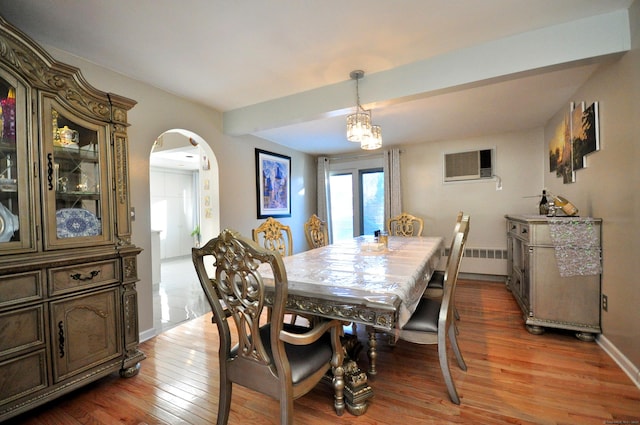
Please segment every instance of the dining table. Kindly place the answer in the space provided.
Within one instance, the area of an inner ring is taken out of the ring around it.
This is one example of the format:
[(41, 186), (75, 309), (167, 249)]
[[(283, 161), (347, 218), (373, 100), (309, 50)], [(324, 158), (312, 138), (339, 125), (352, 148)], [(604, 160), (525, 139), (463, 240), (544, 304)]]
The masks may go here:
[[(376, 375), (376, 334), (381, 332), (390, 334), (392, 338), (408, 321), (425, 291), (429, 279), (439, 264), (443, 249), (443, 237), (412, 237), (386, 236), (379, 239), (373, 236), (364, 235), (295, 254), (283, 258), (288, 280), (288, 294), (286, 311), (306, 317), (312, 316), (341, 320), (347, 323), (366, 326), (368, 334), (369, 375)], [(345, 363), (345, 399), (347, 410), (356, 415), (363, 414), (367, 406), (367, 400), (373, 395), (365, 374), (357, 367), (356, 359), (350, 359), (349, 364)], [(258, 270), (266, 283), (266, 303), (273, 303), (273, 286), (268, 284), (273, 277), (270, 267), (264, 263)]]

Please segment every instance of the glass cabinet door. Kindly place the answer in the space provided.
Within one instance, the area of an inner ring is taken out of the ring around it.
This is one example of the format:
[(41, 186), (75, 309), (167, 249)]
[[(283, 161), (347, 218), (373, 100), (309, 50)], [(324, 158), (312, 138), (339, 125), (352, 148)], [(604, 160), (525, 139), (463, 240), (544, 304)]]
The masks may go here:
[(27, 89), (14, 78), (0, 70), (0, 224), (0, 252), (35, 250), (35, 245), (32, 237), (34, 221), (32, 206), (33, 204), (30, 172), (30, 151), (27, 134), (27, 109), (30, 102), (27, 101)]
[(102, 123), (94, 123), (69, 114), (64, 108), (52, 99), (45, 98), (43, 106), (44, 110), (43, 117), (45, 121), (43, 127), (44, 152), (45, 156), (43, 176), (46, 221), (45, 242), (45, 249), (72, 246), (78, 244), (85, 246), (90, 241), (97, 243), (110, 241), (112, 232), (109, 214), (108, 177), (109, 171), (107, 165), (107, 127)]

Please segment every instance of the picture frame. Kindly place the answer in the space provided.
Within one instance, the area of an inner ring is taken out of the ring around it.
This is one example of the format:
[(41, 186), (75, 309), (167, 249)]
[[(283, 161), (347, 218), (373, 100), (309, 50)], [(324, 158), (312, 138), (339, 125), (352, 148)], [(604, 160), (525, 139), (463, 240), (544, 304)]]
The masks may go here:
[(563, 127), (562, 133), (559, 138), (561, 145), (557, 158), (556, 175), (562, 178), (564, 184), (575, 182), (575, 172), (573, 168), (573, 159), (571, 133), (571, 121), (576, 105), (574, 102), (570, 102), (569, 109), (564, 116)]
[(576, 182), (576, 172), (587, 167), (587, 157), (593, 153), (600, 150), (600, 133), (598, 102), (594, 101), (588, 108), (584, 102), (570, 102), (570, 107), (563, 120), (558, 126), (549, 141), (549, 172), (555, 172), (557, 176), (562, 178), (564, 184)]
[(600, 150), (599, 123), (599, 117), (598, 102), (596, 101), (584, 109), (583, 120), (583, 125), (585, 133), (585, 145), (584, 154), (585, 156)]
[(278, 217), (291, 217), (291, 158), (288, 156), (267, 151), (255, 148), (256, 174), (257, 214), (257, 218)]
[(570, 129), (567, 115), (563, 115), (563, 118), (556, 128), (554, 133), (549, 141), (549, 172), (555, 173), (559, 176), (561, 175), (558, 171), (558, 166), (562, 159), (562, 154), (565, 144), (565, 140), (570, 137)]
[(576, 102), (573, 110), (571, 113), (571, 141), (572, 163), (572, 168), (573, 172), (581, 169), (585, 167), (584, 153), (582, 149), (582, 142), (585, 138), (585, 132), (583, 128), (583, 121), (585, 106), (584, 102)]

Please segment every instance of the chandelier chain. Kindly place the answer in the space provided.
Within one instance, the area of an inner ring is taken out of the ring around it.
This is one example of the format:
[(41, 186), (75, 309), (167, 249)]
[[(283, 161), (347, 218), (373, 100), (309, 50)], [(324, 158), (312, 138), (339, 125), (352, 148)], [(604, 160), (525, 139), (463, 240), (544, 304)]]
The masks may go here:
[(350, 73), (350, 78), (356, 80), (356, 112), (347, 117), (347, 140), (360, 143), (362, 149), (369, 150), (381, 148), (382, 140), (381, 130), (380, 126), (371, 124), (371, 111), (363, 108), (360, 102), (359, 89), (359, 81), (364, 75), (364, 71), (360, 70), (355, 70)]

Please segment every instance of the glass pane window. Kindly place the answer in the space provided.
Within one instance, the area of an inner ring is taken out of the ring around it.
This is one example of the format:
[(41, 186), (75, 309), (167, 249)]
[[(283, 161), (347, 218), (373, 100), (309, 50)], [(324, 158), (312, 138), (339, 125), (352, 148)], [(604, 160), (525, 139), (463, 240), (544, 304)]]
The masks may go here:
[(362, 212), (361, 219), (361, 234), (367, 235), (371, 235), (377, 230), (385, 231), (384, 220), (384, 173), (380, 170), (360, 171), (360, 191), (362, 200), (361, 205)]
[(384, 230), (384, 173), (381, 168), (369, 169), (361, 169), (355, 168), (348, 171), (336, 172), (330, 175), (329, 186), (331, 209), (331, 225), (333, 242), (351, 238), (361, 235), (373, 235), (376, 230)]
[(339, 174), (330, 176), (330, 195), (332, 231), (332, 239), (335, 243), (340, 240), (351, 239), (354, 235), (354, 208), (353, 183), (352, 174)]
[(0, 242), (20, 241), (20, 225), (19, 221), (20, 211), (20, 203), (18, 187), (19, 180), (18, 171), (18, 156), (24, 152), (23, 148), (16, 145), (16, 88), (0, 77), (0, 196)]
[(83, 126), (68, 119), (57, 110), (53, 108), (51, 112), (52, 122), (53, 152), (53, 190), (55, 190), (55, 204), (57, 235), (57, 239), (102, 235), (102, 211), (100, 185), (101, 181), (98, 131)]

